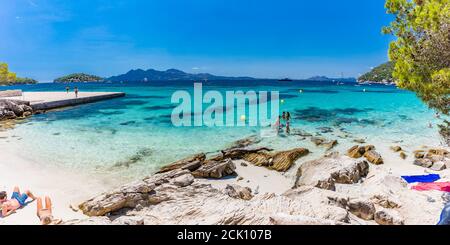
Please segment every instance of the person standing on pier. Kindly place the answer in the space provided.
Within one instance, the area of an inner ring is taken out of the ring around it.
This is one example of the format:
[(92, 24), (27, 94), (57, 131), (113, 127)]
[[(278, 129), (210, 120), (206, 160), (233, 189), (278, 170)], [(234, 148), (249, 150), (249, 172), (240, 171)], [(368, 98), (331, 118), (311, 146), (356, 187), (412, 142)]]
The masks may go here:
[(74, 90), (76, 99), (77, 97), (78, 99), (78, 91), (79, 93), (78, 87), (75, 87)]

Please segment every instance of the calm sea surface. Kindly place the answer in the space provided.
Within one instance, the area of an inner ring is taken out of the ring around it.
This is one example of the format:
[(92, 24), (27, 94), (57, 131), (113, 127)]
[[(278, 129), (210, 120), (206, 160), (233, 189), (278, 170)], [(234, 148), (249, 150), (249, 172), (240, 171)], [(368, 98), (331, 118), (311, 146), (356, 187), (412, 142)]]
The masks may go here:
[[(127, 93), (127, 97), (84, 105), (34, 116), (14, 129), (11, 133), (14, 137), (0, 139), (20, 148), (26, 153), (28, 158), (33, 159), (37, 162), (67, 168), (74, 171), (85, 171), (93, 174), (119, 176), (123, 178), (133, 178), (150, 174), (163, 165), (197, 152), (214, 152), (229, 146), (236, 140), (270, 131), (270, 128), (241, 127), (173, 127), (170, 116), (174, 106), (171, 102), (172, 93), (178, 90), (193, 90), (193, 82), (159, 82), (142, 84), (77, 84), (81, 91), (119, 91)], [(425, 145), (438, 145), (439, 141), (434, 114), (412, 93), (398, 89), (392, 86), (376, 85), (355, 86), (355, 84), (337, 85), (333, 83), (299, 81), (282, 83), (275, 81), (227, 81), (203, 83), (203, 91), (216, 90), (223, 92), (231, 90), (279, 91), (282, 100), (281, 111), (291, 111), (293, 118), (293, 128), (314, 134), (320, 134), (327, 139), (338, 139), (341, 151), (353, 144), (353, 139), (364, 138), (369, 143), (389, 146), (400, 140), (402, 146), (411, 147)], [(300, 147), (315, 148), (309, 140), (296, 135), (292, 136), (282, 135), (278, 137), (263, 138), (259, 144), (277, 149)], [(17, 88), (27, 91), (64, 91), (65, 84), (41, 84), (12, 87), (7, 89)], [(429, 129), (430, 121), (434, 127)]]

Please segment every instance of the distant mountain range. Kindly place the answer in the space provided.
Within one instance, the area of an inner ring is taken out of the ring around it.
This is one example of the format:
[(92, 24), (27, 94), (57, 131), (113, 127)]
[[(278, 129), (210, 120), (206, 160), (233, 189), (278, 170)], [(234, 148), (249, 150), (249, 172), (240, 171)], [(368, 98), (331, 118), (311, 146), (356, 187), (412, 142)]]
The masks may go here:
[(187, 73), (180, 70), (175, 69), (171, 69), (164, 71), (160, 71), (152, 69), (145, 70), (139, 69), (131, 70), (125, 74), (120, 75), (111, 77), (106, 79), (108, 81), (115, 82), (119, 82), (123, 81), (130, 82), (156, 81), (174, 81), (179, 80), (192, 81), (215, 80), (253, 80), (256, 78), (248, 77), (236, 77), (218, 76), (207, 73), (203, 73), (195, 74)]
[(327, 81), (334, 82), (332, 81), (347, 82), (356, 83), (357, 81), (357, 79), (352, 77), (346, 78), (331, 78), (324, 76), (316, 76), (312, 77), (305, 80), (312, 81)]
[[(247, 77), (240, 77), (218, 76), (207, 73), (201, 73), (195, 74), (187, 73), (183, 71), (175, 69), (169, 69), (165, 71), (161, 71), (153, 69), (144, 70), (142, 69), (134, 69), (127, 72), (127, 73), (107, 78), (103, 78), (93, 75), (78, 73), (72, 74), (55, 79), (54, 82), (59, 83), (82, 82), (141, 82), (164, 81), (215, 81), (219, 80), (222, 81), (230, 81), (234, 80), (243, 81), (257, 80), (259, 78)], [(310, 81), (344, 82), (356, 82), (356, 78), (331, 78), (324, 76), (316, 76), (303, 80)], [(281, 81), (293, 81), (290, 79), (282, 79)]]

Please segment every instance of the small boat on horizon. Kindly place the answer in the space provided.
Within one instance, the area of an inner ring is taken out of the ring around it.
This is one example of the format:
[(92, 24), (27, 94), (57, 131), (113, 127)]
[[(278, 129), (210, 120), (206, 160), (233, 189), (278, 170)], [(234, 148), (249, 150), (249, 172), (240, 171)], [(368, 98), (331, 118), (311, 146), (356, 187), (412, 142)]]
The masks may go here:
[(290, 82), (294, 80), (288, 78), (284, 78), (284, 79), (277, 80), (280, 82)]

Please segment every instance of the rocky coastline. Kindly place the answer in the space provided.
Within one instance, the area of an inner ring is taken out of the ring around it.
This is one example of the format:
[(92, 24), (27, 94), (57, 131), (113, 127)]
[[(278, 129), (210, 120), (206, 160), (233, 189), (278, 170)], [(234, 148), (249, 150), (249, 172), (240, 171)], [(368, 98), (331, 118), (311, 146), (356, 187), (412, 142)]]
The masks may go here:
[(24, 118), (31, 116), (33, 114), (33, 110), (29, 102), (14, 100), (0, 99), (0, 121), (5, 120), (17, 119)]
[(31, 106), (29, 102), (14, 100), (0, 99), (0, 131), (9, 129), (13, 128), (16, 123), (31, 116), (36, 113)]
[[(295, 164), (310, 153), (308, 149), (300, 148), (284, 151), (274, 151), (270, 148), (253, 146), (255, 139), (244, 139), (237, 142), (234, 146), (212, 156), (200, 153), (165, 166), (153, 175), (102, 194), (81, 203), (76, 210), (89, 217), (85, 219), (70, 220), (63, 223), (70, 225), (93, 224), (144, 225), (178, 224), (251, 225), (378, 225), (433, 224), (437, 220), (436, 214), (440, 212), (443, 195), (434, 192), (426, 195), (410, 190), (405, 182), (389, 168), (384, 165), (384, 160), (373, 145), (361, 146), (357, 145), (351, 148), (343, 155), (338, 152), (328, 152), (321, 158)], [(263, 193), (239, 184), (242, 179), (238, 172), (237, 168), (245, 168), (250, 165), (278, 174), (282, 174), (297, 166), (296, 176), (292, 180), (292, 187), (281, 194)], [(412, 165), (418, 166), (417, 162), (432, 162), (422, 166), (428, 170), (441, 172), (444, 178), (450, 178), (450, 153), (445, 149), (430, 149), (417, 151)], [(228, 184), (223, 188), (215, 186), (215, 182), (225, 179), (234, 179), (235, 183)], [(399, 154), (404, 153), (400, 146), (393, 146), (392, 151)], [(416, 207), (428, 207), (422, 213)], [(432, 168), (438, 164), (440, 168)]]

